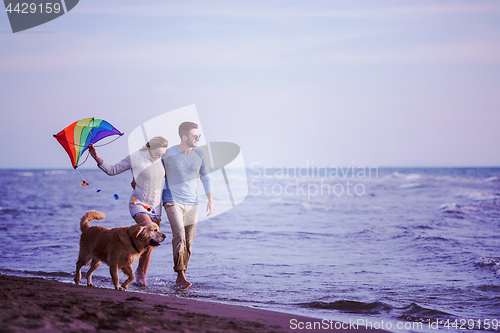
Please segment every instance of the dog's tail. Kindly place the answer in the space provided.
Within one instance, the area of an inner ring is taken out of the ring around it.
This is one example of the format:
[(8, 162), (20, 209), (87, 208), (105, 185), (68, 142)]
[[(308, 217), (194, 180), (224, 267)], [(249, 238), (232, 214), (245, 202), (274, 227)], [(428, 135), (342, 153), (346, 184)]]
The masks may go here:
[(105, 218), (105, 214), (103, 212), (97, 211), (89, 211), (84, 215), (83, 215), (80, 222), (80, 226), (81, 232), (83, 232), (89, 228), (88, 222), (89, 222), (95, 219), (100, 220)]

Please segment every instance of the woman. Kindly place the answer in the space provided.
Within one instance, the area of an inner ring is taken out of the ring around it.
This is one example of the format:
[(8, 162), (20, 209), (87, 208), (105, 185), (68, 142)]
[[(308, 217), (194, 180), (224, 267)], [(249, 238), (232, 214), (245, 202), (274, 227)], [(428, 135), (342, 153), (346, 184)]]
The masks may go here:
[[(132, 170), (133, 175), (136, 183), (129, 202), (129, 210), (136, 223), (140, 223), (148, 221), (159, 224), (161, 216), (161, 198), (165, 173), (161, 158), (165, 153), (168, 146), (168, 141), (162, 137), (154, 137), (143, 147), (138, 151), (128, 156), (115, 165), (111, 165), (105, 162), (98, 154), (93, 144), (88, 145), (89, 152), (98, 164), (98, 167), (107, 174), (111, 176), (119, 174), (127, 170)], [(137, 275), (136, 282), (141, 285), (146, 285), (146, 277), (151, 258), (151, 246), (143, 254), (140, 259), (136, 274)]]

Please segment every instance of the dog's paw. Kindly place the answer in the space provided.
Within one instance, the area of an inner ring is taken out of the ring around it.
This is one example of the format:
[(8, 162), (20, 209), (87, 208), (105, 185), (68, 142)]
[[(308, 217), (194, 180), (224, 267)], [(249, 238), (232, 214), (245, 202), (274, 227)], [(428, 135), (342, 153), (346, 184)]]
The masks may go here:
[(123, 286), (115, 286), (115, 289), (120, 291), (124, 291), (127, 289), (122, 287)]
[(96, 286), (92, 283), (88, 283), (87, 286), (90, 287), (96, 288)]

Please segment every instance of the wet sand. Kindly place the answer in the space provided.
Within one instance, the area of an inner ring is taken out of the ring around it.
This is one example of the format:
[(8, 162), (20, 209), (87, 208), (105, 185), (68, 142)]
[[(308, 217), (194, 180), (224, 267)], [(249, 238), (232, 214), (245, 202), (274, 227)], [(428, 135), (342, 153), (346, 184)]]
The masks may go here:
[[(99, 288), (93, 288), (37, 278), (18, 277), (0, 274), (0, 332), (179, 332), (292, 332), (297, 331), (318, 332), (339, 331), (335, 329), (300, 329), (292, 329), (298, 325), (290, 323), (296, 323), (321, 322), (321, 320), (259, 309), (150, 294)], [(382, 332), (384, 331), (361, 328), (354, 330), (341, 330), (345, 332)]]

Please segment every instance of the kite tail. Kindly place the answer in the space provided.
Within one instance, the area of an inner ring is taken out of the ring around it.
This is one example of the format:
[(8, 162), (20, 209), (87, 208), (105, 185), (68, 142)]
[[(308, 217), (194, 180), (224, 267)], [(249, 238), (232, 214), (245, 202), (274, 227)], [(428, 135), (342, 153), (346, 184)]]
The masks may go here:
[[(78, 169), (75, 168), (75, 169), (79, 174), (81, 177), (83, 181), (81, 186), (83, 187), (91, 185), (85, 180), (85, 179)], [(95, 193), (99, 193), (101, 190), (95, 187), (94, 186), (94, 190), (97, 192)]]
[(82, 217), (80, 223), (80, 228), (81, 232), (83, 232), (91, 227), (87, 223), (95, 219), (100, 220), (105, 218), (105, 214), (103, 212), (97, 211), (89, 211), (83, 216)]

